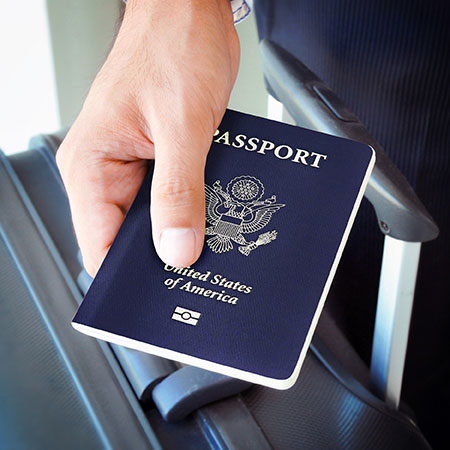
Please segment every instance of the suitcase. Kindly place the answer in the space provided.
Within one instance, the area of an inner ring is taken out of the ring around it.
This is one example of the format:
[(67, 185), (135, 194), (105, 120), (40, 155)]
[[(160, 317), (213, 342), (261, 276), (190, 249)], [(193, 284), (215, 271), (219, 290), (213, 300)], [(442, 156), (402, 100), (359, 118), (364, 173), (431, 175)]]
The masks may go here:
[(437, 236), (437, 227), (408, 184), (359, 122), (307, 68), (273, 43), (266, 41), (260, 44), (266, 84), (270, 93), (269, 116), (276, 119), (281, 111), (279, 99), (298, 124), (369, 143), (377, 151), (377, 164), (365, 195), (375, 207), (381, 231), (386, 235), (371, 370), (366, 367), (326, 309), (323, 313), (297, 384), (285, 392), (258, 386), (89, 338), (73, 330), (70, 321), (91, 280), (83, 269), (72, 227), (68, 201), (53, 158), (65, 133), (35, 137), (30, 142), (30, 150), (7, 157), (0, 153), (0, 349), (3, 363), (0, 368), (0, 428), (0, 448), (103, 448), (132, 449), (151, 448), (240, 449), (351, 448), (378, 449), (391, 448), (426, 449), (429, 445), (417, 426), (410, 411), (405, 412), (400, 403), (401, 382), (412, 301), (421, 243)]

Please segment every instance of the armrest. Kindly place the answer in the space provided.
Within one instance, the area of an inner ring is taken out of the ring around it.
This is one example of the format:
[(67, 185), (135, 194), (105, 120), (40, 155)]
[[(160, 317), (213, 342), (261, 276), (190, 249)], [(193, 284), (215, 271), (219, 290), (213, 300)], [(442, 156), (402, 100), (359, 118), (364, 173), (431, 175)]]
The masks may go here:
[(384, 151), (359, 120), (327, 86), (297, 58), (271, 41), (263, 40), (260, 44), (263, 72), (269, 92), (284, 105), (289, 113), (298, 125), (326, 133), (359, 141), (370, 145), (376, 151), (376, 163), (367, 187), (365, 195), (375, 209), (379, 225), (383, 234), (400, 240), (414, 242), (425, 242), (438, 237), (439, 229), (426, 209), (418, 198), (406, 179), (387, 156)]

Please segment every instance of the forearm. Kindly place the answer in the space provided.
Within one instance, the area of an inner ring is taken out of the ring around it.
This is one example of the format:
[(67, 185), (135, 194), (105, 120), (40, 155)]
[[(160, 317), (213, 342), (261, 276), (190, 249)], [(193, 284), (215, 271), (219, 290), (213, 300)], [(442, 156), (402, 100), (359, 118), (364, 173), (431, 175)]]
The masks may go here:
[[(143, 102), (155, 96), (146, 96), (146, 83), (153, 89), (154, 82), (158, 84), (172, 82), (181, 71), (186, 74), (186, 81), (194, 75), (202, 85), (208, 84), (210, 77), (216, 77), (217, 67), (221, 65), (225, 56), (232, 64), (231, 73), (236, 73), (239, 65), (239, 44), (233, 22), (230, 0), (166, 0), (159, 2), (152, 0), (128, 0), (122, 24), (113, 48), (93, 85), (94, 90), (100, 82), (106, 86), (111, 83), (110, 90), (122, 89), (123, 94), (130, 90), (135, 95), (139, 93), (138, 101)], [(217, 55), (217, 59), (202, 63), (206, 45), (208, 53)], [(223, 92), (231, 89), (234, 82), (233, 78), (228, 80), (223, 79)], [(219, 41), (210, 37), (218, 34), (223, 35)], [(210, 80), (211, 85), (216, 85), (215, 80)], [(119, 87), (118, 80), (124, 84)]]

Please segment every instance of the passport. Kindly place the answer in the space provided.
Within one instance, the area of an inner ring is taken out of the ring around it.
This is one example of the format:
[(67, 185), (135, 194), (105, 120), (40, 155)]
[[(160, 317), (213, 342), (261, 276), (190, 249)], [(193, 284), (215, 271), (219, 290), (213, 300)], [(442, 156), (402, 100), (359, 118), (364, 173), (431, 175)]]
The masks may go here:
[(72, 322), (74, 328), (90, 336), (187, 364), (277, 389), (289, 389), (297, 379), (358, 208), (375, 161), (374, 150), (365, 144), (233, 111), (228, 109), (213, 139), (205, 170), (206, 225), (204, 249), (198, 261), (190, 267), (178, 268), (166, 265), (158, 258), (153, 244), (150, 215), (151, 168), (105, 259)]

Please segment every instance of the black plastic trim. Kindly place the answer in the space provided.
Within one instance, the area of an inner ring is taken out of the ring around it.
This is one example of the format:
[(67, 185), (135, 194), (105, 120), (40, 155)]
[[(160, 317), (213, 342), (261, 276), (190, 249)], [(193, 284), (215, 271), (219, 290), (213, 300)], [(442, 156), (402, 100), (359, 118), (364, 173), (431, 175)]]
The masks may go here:
[(270, 40), (262, 40), (260, 45), (262, 64), (265, 81), (277, 99), (283, 103), (289, 113), (299, 126), (303, 126), (340, 137), (356, 140), (370, 145), (376, 151), (376, 163), (367, 187), (365, 195), (372, 204), (376, 212), (381, 232), (396, 239), (413, 242), (425, 242), (436, 238), (440, 230), (405, 178), (386, 155), (384, 151), (359, 120), (327, 86), (297, 58)]

